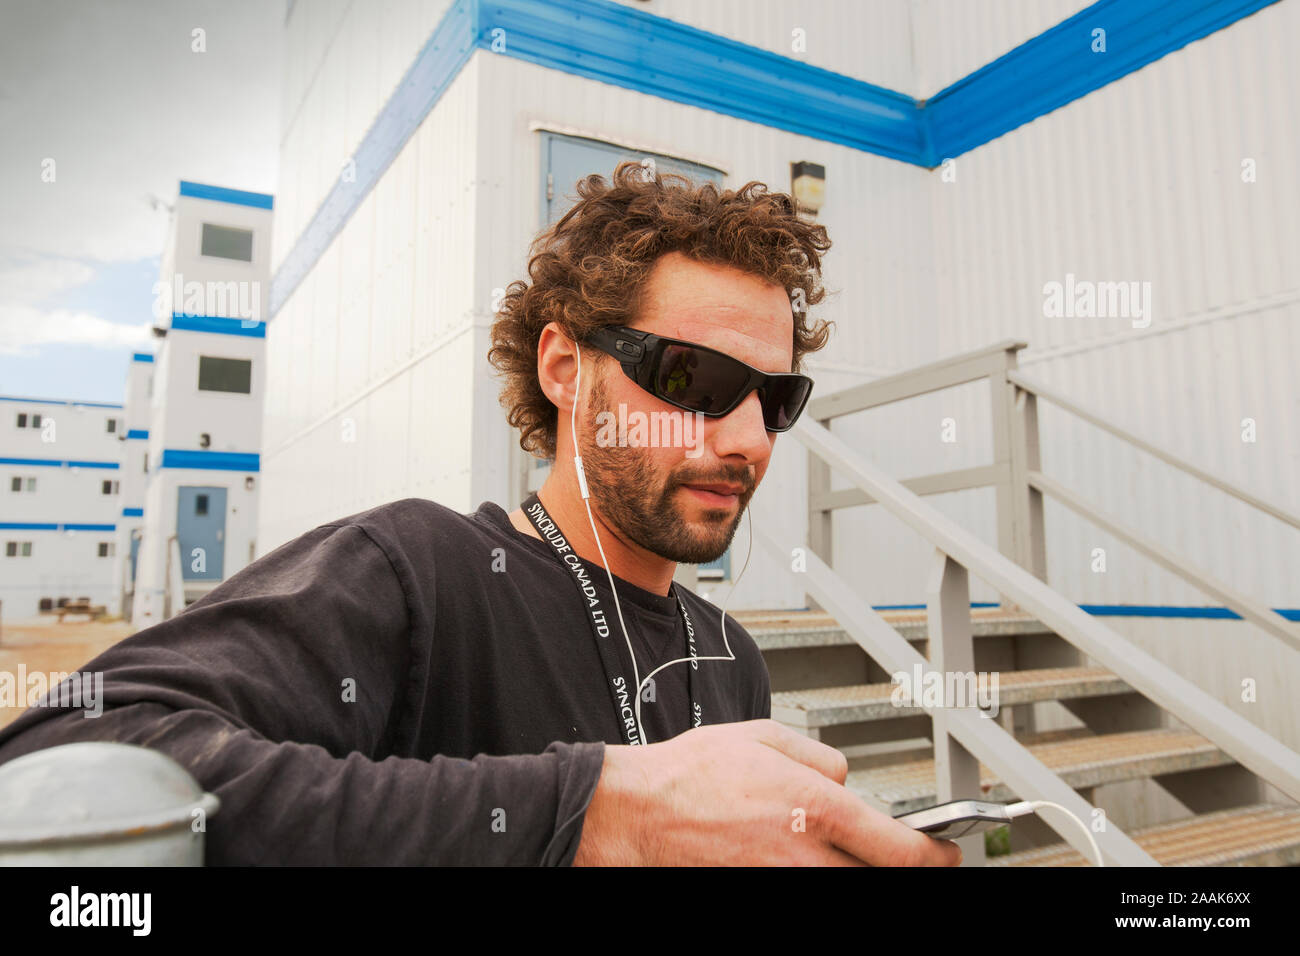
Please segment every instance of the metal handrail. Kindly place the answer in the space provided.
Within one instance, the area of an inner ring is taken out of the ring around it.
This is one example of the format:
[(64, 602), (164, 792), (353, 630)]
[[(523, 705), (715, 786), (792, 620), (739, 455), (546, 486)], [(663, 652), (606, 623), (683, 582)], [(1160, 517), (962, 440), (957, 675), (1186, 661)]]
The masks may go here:
[[(940, 708), (919, 699), (913, 704), (938, 721), (942, 718), (945, 732), (957, 739), (963, 747), (994, 772), (1023, 799), (1044, 799), (1063, 805), (1081, 820), (1092, 820), (1093, 807), (1001, 726), (968, 708)], [(806, 587), (868, 655), (890, 673), (910, 673), (917, 665), (925, 669), (930, 663), (840, 576), (813, 553), (806, 553), (803, 575), (807, 580)], [(1116, 827), (1110, 826), (1094, 836), (1108, 864), (1130, 866), (1154, 866), (1159, 864), (1131, 838)], [(1088, 859), (1092, 859), (1089, 844), (1074, 826), (1057, 828), (1049, 818), (1043, 820)], [(752, 527), (755, 538), (772, 554), (784, 560), (788, 553), (757, 523)], [(941, 793), (937, 800), (943, 802), (957, 795)], [(941, 735), (936, 725), (936, 742)]]
[(1025, 376), (1020, 371), (1007, 371), (1006, 378), (1019, 388), (1045, 399), (1080, 418), (1126, 441), (1151, 455), (1220, 490), (1300, 530), (1300, 517), (1237, 487), (1225, 480), (1109, 422), (1066, 398), (1059, 393)]
[[(1066, 599), (1033, 574), (990, 547), (891, 478), (823, 426), (804, 416), (791, 432), (812, 454), (833, 468), (953, 560), (1015, 602), (1073, 646), (1110, 669), (1136, 691), (1167, 710), (1242, 765), (1293, 798), (1300, 801), (1300, 755)], [(1020, 774), (1022, 786), (1033, 782), (1033, 765), (1042, 766), (1019, 745), (1013, 748), (985, 721), (965, 719), (954, 712), (947, 716), (949, 732), (974, 755), (994, 758), (988, 765), (1000, 773)], [(808, 579), (814, 597), (839, 604), (837, 618), (855, 636), (870, 633), (875, 623), (860, 602), (838, 599), (833, 584), (844, 582), (828, 568)], [(879, 634), (876, 651), (888, 650)], [(1057, 832), (1073, 843), (1067, 828)], [(821, 564), (809, 553), (809, 566)]]
[(1037, 471), (1031, 471), (1027, 477), (1031, 486), (1051, 496), (1076, 513), (1105, 530), (1204, 592), (1220, 600), (1239, 615), (1282, 641), (1293, 649), (1300, 650), (1300, 634), (1285, 617), (1212, 577), (1207, 571), (1192, 566), (1153, 541), (1125, 528), (1121, 521), (1104, 513), (1063, 485)]
[(985, 347), (945, 358), (911, 369), (837, 391), (809, 402), (805, 415), (821, 421), (919, 396), (950, 387), (980, 380), (1004, 368), (1004, 356), (1028, 347), (1023, 340), (1008, 339)]

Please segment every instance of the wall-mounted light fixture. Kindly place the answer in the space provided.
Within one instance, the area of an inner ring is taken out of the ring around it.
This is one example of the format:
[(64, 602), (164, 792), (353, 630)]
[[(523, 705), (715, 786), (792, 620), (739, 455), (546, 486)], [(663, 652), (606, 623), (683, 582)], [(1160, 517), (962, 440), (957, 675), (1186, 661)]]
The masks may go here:
[(825, 197), (825, 169), (823, 165), (805, 161), (791, 163), (792, 193), (800, 208), (816, 215), (824, 203)]
[(245, 489), (251, 491), (254, 487), (255, 481), (253, 476), (246, 476), (245, 481)]

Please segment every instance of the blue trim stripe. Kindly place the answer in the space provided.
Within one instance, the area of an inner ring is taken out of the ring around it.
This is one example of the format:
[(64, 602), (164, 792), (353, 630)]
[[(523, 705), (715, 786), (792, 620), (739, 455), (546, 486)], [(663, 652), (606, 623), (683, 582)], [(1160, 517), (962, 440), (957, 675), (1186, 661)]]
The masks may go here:
[[(1215, 619), (1241, 620), (1240, 615), (1225, 607), (1079, 604), (1080, 609), (1094, 616)], [(872, 605), (873, 609), (878, 611), (901, 610), (926, 610), (927, 604), (896, 604), (892, 605)], [(1291, 621), (1300, 621), (1300, 609), (1274, 608), (1274, 612)], [(995, 602), (971, 602), (970, 608), (990, 608), (1000, 606)]]
[[(1079, 605), (1081, 609), (1094, 616), (1218, 619), (1242, 620), (1240, 615), (1226, 607), (1123, 605)], [(1300, 621), (1300, 609), (1274, 608), (1274, 612), (1291, 621)]]
[(0, 530), (45, 530), (56, 531), (60, 530), (69, 531), (116, 531), (116, 524), (59, 523), (5, 522), (0, 522)]
[(122, 517), (143, 517), (143, 508), (136, 507), (138, 508), (122, 508)]
[(322, 255), (471, 56), (476, 46), (479, 0), (458, 0), (445, 14), (364, 137), (353, 156), (355, 178), (339, 176), (284, 260), (272, 281), (269, 298), (270, 316), (275, 315)]
[(924, 151), (924, 132), (917, 120), (917, 104), (912, 97), (639, 10), (598, 0), (493, 0), (479, 5), (478, 47), (491, 50), (494, 30), (506, 31), (505, 55), (546, 67), (772, 127), (913, 163)]
[[(1278, 0), (1101, 0), (924, 101), (606, 0), (457, 0), (441, 20), (352, 156), (355, 177), (337, 179), (273, 277), (269, 300), (270, 316), (275, 316), (327, 249), (473, 53), (505, 36), (503, 55), (703, 109), (930, 168), (996, 138), (1273, 3)], [(1106, 53), (1092, 52), (1092, 29), (1106, 29)]]
[(155, 361), (155, 355), (148, 353), (134, 352), (132, 358), (133, 362), (152, 363)]
[[(921, 113), (934, 146), (923, 164), (932, 168), (945, 157), (954, 157), (986, 143), (1038, 117), (1058, 109), (1240, 19), (1278, 1), (1265, 0), (1100, 0), (943, 90), (924, 103)], [(1093, 30), (1105, 30), (1105, 52), (1093, 52)]]
[(256, 321), (237, 318), (187, 315), (174, 312), (171, 322), (171, 329), (178, 330), (266, 338), (266, 322)]
[(219, 451), (164, 449), (160, 467), (171, 468), (241, 471), (246, 472), (258, 472), (260, 468), (260, 456), (256, 453), (223, 452)]
[(31, 403), (72, 407), (100, 407), (122, 409), (123, 405), (119, 403), (112, 403), (85, 401), (34, 398), (10, 396), (0, 396), (0, 401), (7, 401), (25, 403)]
[(148, 439), (149, 435), (149, 431), (146, 429), (129, 429), (125, 437), (129, 440), (144, 439)]
[(273, 195), (185, 181), (180, 181), (179, 196), (218, 201), (233, 204), (265, 209), (269, 210), (273, 208)]
[(121, 464), (114, 462), (66, 460), (35, 458), (0, 458), (0, 464), (55, 467), (77, 467), (111, 469), (119, 469)]

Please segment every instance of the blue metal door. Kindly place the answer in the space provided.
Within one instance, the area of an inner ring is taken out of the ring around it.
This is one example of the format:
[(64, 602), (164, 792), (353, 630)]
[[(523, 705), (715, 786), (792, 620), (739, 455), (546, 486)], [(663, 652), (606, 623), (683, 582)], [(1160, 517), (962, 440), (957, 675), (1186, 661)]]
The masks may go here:
[(227, 488), (213, 486), (180, 486), (178, 490), (178, 507), (177, 532), (184, 580), (221, 580), (223, 576)]
[(619, 162), (626, 160), (641, 162), (652, 158), (657, 171), (684, 175), (696, 182), (708, 181), (721, 188), (723, 174), (718, 170), (660, 154), (637, 151), (614, 144), (588, 139), (544, 132), (542, 148), (543, 161), (542, 178), (542, 227), (557, 220), (576, 203), (576, 183), (592, 173), (603, 175), (608, 182)]

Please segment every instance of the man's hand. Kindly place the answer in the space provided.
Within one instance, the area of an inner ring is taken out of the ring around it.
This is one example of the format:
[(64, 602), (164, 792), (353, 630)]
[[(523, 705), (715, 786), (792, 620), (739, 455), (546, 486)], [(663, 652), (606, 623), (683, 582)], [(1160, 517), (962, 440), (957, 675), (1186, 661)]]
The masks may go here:
[(949, 866), (959, 864), (962, 852), (954, 842), (933, 839), (875, 810), (844, 788), (848, 762), (839, 751), (803, 736), (771, 719), (698, 727), (667, 741), (643, 746), (606, 746), (603, 771), (588, 809), (574, 865), (795, 865)]

